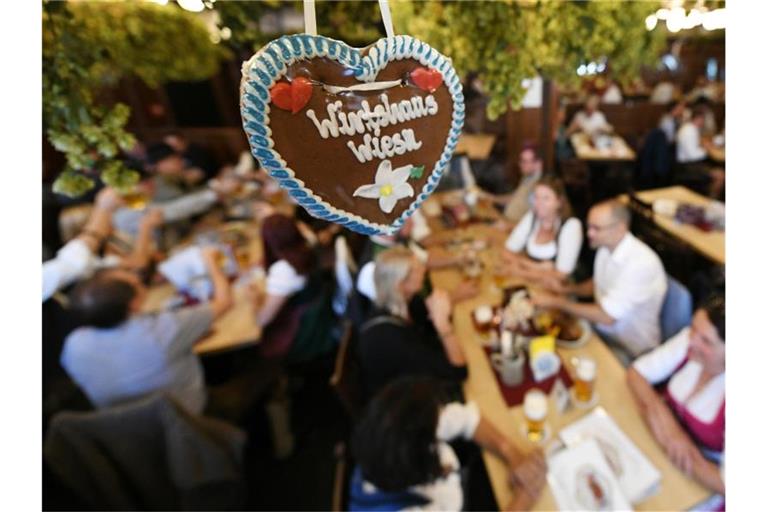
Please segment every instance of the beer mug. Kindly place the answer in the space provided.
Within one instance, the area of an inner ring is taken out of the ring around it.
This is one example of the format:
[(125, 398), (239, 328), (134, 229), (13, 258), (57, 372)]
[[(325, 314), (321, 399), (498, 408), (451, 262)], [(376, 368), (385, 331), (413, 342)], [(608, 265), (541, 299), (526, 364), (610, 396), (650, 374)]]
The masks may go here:
[(472, 316), (474, 325), (477, 331), (484, 335), (487, 335), (493, 327), (494, 317), (494, 311), (492, 307), (488, 305), (484, 305), (475, 309)]
[(122, 198), (126, 206), (135, 210), (141, 210), (145, 209), (149, 201), (147, 194), (139, 187), (136, 186), (122, 194)]
[(586, 357), (580, 357), (577, 362), (576, 369), (576, 374), (574, 390), (575, 399), (580, 402), (584, 403), (588, 403), (592, 401), (594, 394), (594, 383), (596, 375), (596, 364), (593, 359)]
[(534, 442), (538, 442), (543, 440), (545, 436), (545, 427), (548, 404), (548, 399), (546, 394), (540, 390), (536, 389), (531, 389), (526, 394), (524, 398), (523, 408), (526, 421), (526, 434), (529, 440)]

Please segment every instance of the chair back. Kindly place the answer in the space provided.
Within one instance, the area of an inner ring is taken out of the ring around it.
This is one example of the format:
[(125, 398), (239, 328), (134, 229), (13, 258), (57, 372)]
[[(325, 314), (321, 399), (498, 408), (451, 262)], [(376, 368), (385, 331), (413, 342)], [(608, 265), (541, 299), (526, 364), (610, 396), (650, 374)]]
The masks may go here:
[(330, 379), (330, 384), (351, 419), (355, 419), (358, 415), (361, 408), (360, 384), (359, 379), (359, 369), (355, 354), (355, 331), (350, 321), (346, 320), (343, 325), (342, 335), (338, 349), (333, 373)]
[(667, 276), (668, 289), (662, 306), (660, 322), (663, 341), (665, 341), (674, 335), (686, 326), (690, 325), (693, 311), (693, 303), (691, 294), (687, 288), (681, 283), (670, 275)]
[(336, 283), (336, 288), (333, 299), (333, 310), (339, 316), (343, 315), (347, 307), (349, 296), (354, 287), (354, 280), (353, 276), (357, 269), (346, 240), (344, 236), (338, 236), (335, 241), (334, 249), (335, 255), (334, 268), (334, 272)]

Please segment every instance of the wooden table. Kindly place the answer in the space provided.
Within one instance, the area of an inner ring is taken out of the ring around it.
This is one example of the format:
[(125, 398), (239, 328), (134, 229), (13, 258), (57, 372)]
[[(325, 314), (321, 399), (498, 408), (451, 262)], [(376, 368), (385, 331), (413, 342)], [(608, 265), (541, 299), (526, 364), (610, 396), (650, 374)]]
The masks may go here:
[(708, 155), (710, 159), (718, 163), (725, 163), (725, 147), (712, 147), (708, 149)]
[(471, 160), (484, 160), (488, 158), (495, 142), (496, 138), (494, 135), (486, 134), (466, 134), (462, 133), (459, 138), (457, 145), (455, 149), (455, 153), (465, 153)]
[[(721, 265), (725, 265), (725, 231), (714, 230), (706, 232), (693, 225), (678, 222), (672, 217), (654, 213), (653, 218), (655, 223), (660, 227), (687, 244), (711, 260)], [(682, 186), (669, 187), (637, 192), (636, 197), (651, 206), (656, 199), (669, 199), (682, 203), (686, 203), (705, 207), (710, 204), (713, 200), (696, 193)], [(626, 201), (626, 195), (622, 199)]]
[[(596, 390), (599, 395), (599, 404), (608, 412), (618, 425), (662, 474), (660, 492), (636, 505), (636, 510), (684, 510), (701, 501), (711, 493), (675, 468), (655, 441), (640, 416), (625, 380), (625, 370), (596, 335), (591, 340), (581, 348), (569, 350), (558, 349), (558, 353), (569, 369), (572, 356), (589, 355), (596, 360), (598, 367)], [(466, 399), (475, 401), (485, 417), (525, 450), (534, 448), (520, 429), (524, 421), (522, 406), (508, 408), (499, 389), (488, 359), (481, 345), (481, 339), (471, 322), (471, 312), (480, 304), (498, 304), (501, 299), (501, 291), (493, 286), (489, 269), (482, 277), (482, 292), (478, 297), (457, 305), (453, 313), (455, 331), (463, 346), (468, 362), (469, 376), (464, 386)], [(513, 496), (508, 484), (506, 467), (493, 455), (485, 451), (483, 456), (497, 503), (502, 508)], [(584, 416), (589, 411), (573, 408), (560, 415), (551, 400), (547, 420), (555, 437), (561, 428)], [(461, 273), (454, 268), (431, 271), (432, 285), (450, 290), (462, 280)], [(551, 491), (546, 487), (533, 510), (556, 510), (557, 506)], [(477, 238), (486, 238), (492, 241), (501, 238), (490, 236), (489, 226), (465, 229), (464, 234), (474, 233)], [(497, 256), (493, 253), (500, 250), (498, 242), (494, 242), (494, 246), (480, 256), (489, 263)]]
[(579, 132), (572, 135), (570, 140), (578, 159), (594, 161), (630, 161), (635, 160), (636, 154), (623, 138), (617, 135), (612, 135), (613, 142), (610, 149), (600, 150), (594, 147), (589, 136), (583, 132)]
[[(233, 285), (234, 302), (232, 308), (214, 322), (210, 334), (195, 345), (194, 351), (199, 354), (207, 354), (235, 349), (247, 346), (258, 344), (261, 336), (261, 328), (256, 322), (256, 316), (248, 299), (246, 282), (236, 281)], [(169, 282), (150, 287), (144, 307), (144, 312), (154, 312), (162, 310), (167, 300), (174, 296), (177, 290)], [(245, 227), (250, 239), (250, 245), (251, 261), (259, 261), (261, 257), (262, 247), (260, 238), (255, 224), (237, 223)]]

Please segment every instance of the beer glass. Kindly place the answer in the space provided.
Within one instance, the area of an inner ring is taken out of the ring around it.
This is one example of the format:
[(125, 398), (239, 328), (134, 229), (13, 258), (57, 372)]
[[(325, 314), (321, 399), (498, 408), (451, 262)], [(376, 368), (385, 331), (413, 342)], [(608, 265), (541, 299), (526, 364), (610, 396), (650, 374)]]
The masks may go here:
[(534, 442), (538, 442), (543, 440), (545, 436), (545, 426), (547, 413), (548, 401), (547, 395), (539, 389), (531, 389), (526, 394), (524, 398), (523, 408), (526, 421), (526, 433), (529, 440)]
[(483, 305), (474, 310), (472, 317), (474, 325), (478, 332), (484, 335), (487, 335), (493, 327), (494, 319), (494, 311), (492, 307), (488, 305)]
[(136, 210), (142, 210), (146, 208), (148, 202), (149, 202), (147, 194), (140, 188), (137, 186), (126, 192), (120, 195), (128, 208)]
[(586, 357), (579, 357), (576, 367), (576, 375), (574, 393), (576, 400), (583, 403), (589, 403), (593, 399), (594, 389), (594, 383), (596, 375), (596, 364), (593, 359)]

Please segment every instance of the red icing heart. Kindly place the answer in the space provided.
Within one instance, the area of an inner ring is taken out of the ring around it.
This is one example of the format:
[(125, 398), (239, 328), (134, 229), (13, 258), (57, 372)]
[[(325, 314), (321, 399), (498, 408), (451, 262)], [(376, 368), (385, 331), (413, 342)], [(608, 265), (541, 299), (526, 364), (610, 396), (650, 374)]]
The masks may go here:
[(436, 70), (423, 67), (420, 67), (412, 71), (410, 75), (412, 80), (420, 89), (433, 92), (442, 84), (443, 78), (440, 72)]
[(289, 83), (281, 82), (272, 87), (270, 94), (272, 102), (278, 107), (284, 110), (288, 110), (295, 114), (301, 110), (306, 105), (310, 99), (312, 94), (312, 86), (311, 81), (303, 77), (296, 77)]

